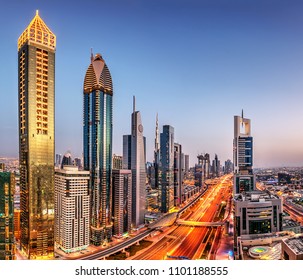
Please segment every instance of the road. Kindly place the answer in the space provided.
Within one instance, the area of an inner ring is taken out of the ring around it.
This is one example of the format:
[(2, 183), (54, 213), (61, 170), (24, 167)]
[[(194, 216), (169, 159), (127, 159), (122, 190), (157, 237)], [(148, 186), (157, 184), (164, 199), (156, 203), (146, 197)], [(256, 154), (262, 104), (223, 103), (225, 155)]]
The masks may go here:
[[(176, 226), (169, 234), (154, 244), (147, 250), (138, 254), (132, 259), (141, 260), (158, 260), (163, 259), (172, 260), (177, 258), (186, 259), (191, 259), (208, 258), (213, 259), (216, 251), (216, 246), (221, 235), (221, 227), (198, 227)], [(224, 177), (215, 185), (208, 189), (197, 204), (189, 208), (186, 212), (182, 214), (181, 218), (187, 220), (205, 222), (219, 221), (221, 210), (224, 206), (224, 202), (229, 200), (231, 193), (231, 175)]]

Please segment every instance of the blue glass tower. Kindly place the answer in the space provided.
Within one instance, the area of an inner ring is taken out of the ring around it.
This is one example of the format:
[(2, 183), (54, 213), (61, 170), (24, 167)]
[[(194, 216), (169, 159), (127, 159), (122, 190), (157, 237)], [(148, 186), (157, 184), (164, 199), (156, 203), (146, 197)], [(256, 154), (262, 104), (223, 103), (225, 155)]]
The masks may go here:
[(84, 169), (90, 171), (91, 177), (90, 183), (91, 235), (91, 243), (95, 245), (100, 245), (105, 241), (110, 240), (112, 235), (111, 200), (111, 183), (112, 161), (112, 107), (113, 89), (111, 76), (108, 68), (100, 54), (96, 54), (95, 57), (91, 56), (91, 63), (88, 68), (85, 76), (84, 85), (84, 106), (83, 129), (83, 141), (84, 163)]

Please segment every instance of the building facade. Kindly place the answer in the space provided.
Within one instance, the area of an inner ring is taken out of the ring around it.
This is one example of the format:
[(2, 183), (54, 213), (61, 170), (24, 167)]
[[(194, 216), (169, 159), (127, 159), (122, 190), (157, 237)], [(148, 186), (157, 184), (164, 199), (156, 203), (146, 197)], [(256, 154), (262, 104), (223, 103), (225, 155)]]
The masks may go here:
[(84, 170), (90, 171), (91, 175), (90, 184), (90, 204), (91, 212), (90, 216), (91, 222), (91, 243), (98, 246), (110, 240), (112, 235), (111, 190), (112, 154), (112, 139), (113, 117), (112, 109), (113, 95), (113, 87), (110, 72), (104, 60), (100, 54), (96, 54), (95, 57), (91, 56), (91, 62), (86, 72), (83, 91), (84, 95), (83, 138), (84, 166)]
[(160, 135), (160, 150), (161, 172), (161, 212), (165, 213), (170, 211), (174, 206), (174, 128), (169, 125), (163, 125), (163, 131)]
[(89, 171), (79, 171), (77, 166), (63, 166), (63, 169), (57, 169), (55, 172), (55, 245), (66, 253), (69, 253), (82, 250), (89, 246), (90, 236), (90, 209), (89, 186), (90, 175)]
[(20, 199), (21, 231), (21, 249), (29, 259), (45, 259), (54, 257), (54, 115), (55, 93), (55, 59), (56, 37), (45, 24), (37, 12), (36, 15), (18, 39), (18, 72), (19, 128), (19, 150), (20, 172), (20, 185), (21, 195)]
[(235, 195), (235, 222), (234, 226), (235, 228), (235, 232), (237, 236), (245, 235), (258, 234), (262, 234), (275, 232), (282, 231), (282, 214), (283, 210), (282, 205), (282, 201), (277, 197), (268, 193), (259, 191), (254, 191)]
[(0, 260), (15, 260), (15, 247), (14, 226), (14, 203), (15, 177), (13, 173), (7, 172), (0, 172)]
[(132, 174), (131, 170), (121, 169), (113, 169), (112, 173), (113, 199), (113, 207), (112, 211), (114, 219), (113, 228), (113, 234), (121, 238), (123, 234), (131, 231), (132, 211)]

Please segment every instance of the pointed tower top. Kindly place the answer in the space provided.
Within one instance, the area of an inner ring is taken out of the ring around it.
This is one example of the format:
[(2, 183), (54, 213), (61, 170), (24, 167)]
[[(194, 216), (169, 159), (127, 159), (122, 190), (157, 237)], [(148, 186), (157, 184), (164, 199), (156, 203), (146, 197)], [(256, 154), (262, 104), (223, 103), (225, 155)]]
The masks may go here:
[(244, 117), (243, 108), (242, 111), (242, 115), (241, 116), (243, 120)]
[(53, 50), (55, 50), (56, 44), (56, 37), (43, 21), (39, 15), (39, 11), (37, 10), (36, 9), (36, 14), (35, 16), (27, 27), (24, 31), (20, 36), (18, 40), (18, 51), (25, 43), (30, 44), (31, 42), (45, 46)]

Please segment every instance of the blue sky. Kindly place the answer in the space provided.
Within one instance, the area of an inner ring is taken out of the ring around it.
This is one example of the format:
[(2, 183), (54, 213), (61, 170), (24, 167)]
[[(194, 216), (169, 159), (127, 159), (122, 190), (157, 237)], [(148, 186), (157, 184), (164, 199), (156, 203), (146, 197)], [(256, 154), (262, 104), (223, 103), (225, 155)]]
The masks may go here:
[(132, 109), (132, 95), (136, 96), (137, 109), (141, 111), (144, 133), (147, 138), (147, 160), (152, 161), (156, 113), (158, 113), (160, 126), (170, 123), (175, 129), (175, 140), (183, 145), (183, 151), (189, 154), (191, 164), (195, 163), (197, 153), (209, 152), (213, 160), (216, 152), (221, 161), (232, 158), (233, 116), (240, 115), (243, 108), (245, 117), (252, 119), (252, 134), (254, 138), (254, 167), (303, 165), (302, 103), (303, 99), (303, 1), (257, 0), (252, 1), (200, 0), (122, 0), (104, 1), (90, 0), (78, 2), (72, 1), (34, 1), (12, 0), (0, 9), (0, 35), (1, 41), (0, 62), (0, 156), (18, 156), (17, 65), (17, 39), (34, 16), (37, 8), (41, 17), (57, 37), (56, 70), (56, 152), (64, 154), (69, 149), (75, 157), (82, 154), (82, 91), (84, 76), (90, 61), (90, 48), (95, 53), (101, 53), (111, 71), (114, 87), (114, 129), (113, 152), (122, 155), (122, 135), (130, 133), (130, 116)]

